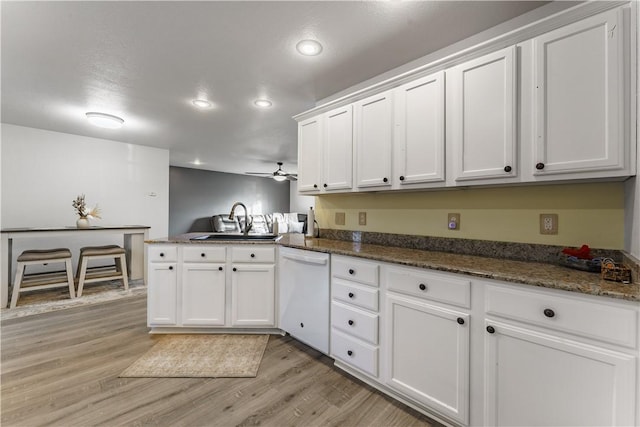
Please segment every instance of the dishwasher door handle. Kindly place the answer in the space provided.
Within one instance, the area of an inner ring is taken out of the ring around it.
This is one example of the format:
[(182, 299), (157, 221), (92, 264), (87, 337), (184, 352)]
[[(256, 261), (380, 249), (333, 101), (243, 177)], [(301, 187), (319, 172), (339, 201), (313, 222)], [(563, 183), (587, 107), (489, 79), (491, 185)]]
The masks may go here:
[(322, 258), (305, 256), (292, 254), (282, 254), (283, 258), (295, 261), (298, 261), (310, 264), (322, 265), (326, 265), (327, 263), (327, 258)]

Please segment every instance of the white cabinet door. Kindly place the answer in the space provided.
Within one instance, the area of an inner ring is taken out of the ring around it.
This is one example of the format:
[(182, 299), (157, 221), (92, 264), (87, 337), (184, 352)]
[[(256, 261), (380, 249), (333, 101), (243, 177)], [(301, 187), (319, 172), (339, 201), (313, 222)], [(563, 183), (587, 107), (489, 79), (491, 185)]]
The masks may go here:
[(329, 112), (324, 115), (325, 128), (323, 149), (324, 149), (323, 161), (324, 165), (323, 189), (326, 191), (351, 189), (353, 178), (353, 135), (352, 106), (350, 105)]
[(148, 268), (148, 310), (148, 325), (177, 325), (177, 263), (149, 263)]
[(404, 85), (396, 89), (394, 95), (396, 129), (394, 141), (395, 166), (393, 180), (394, 187), (433, 182), (442, 182), (445, 178), (445, 133), (444, 110), (445, 101), (444, 94), (444, 72), (439, 72)]
[(322, 155), (322, 116), (318, 116), (299, 123), (298, 126), (298, 192), (319, 192), (320, 188)]
[(456, 312), (407, 298), (388, 294), (386, 302), (386, 344), (387, 384), (398, 391), (435, 410), (463, 424), (468, 424), (469, 402), (469, 314)]
[(181, 317), (183, 326), (201, 326), (205, 325), (216, 326), (223, 326), (225, 322), (225, 277), (224, 264), (202, 263), (184, 263), (182, 271), (182, 308)]
[(599, 426), (634, 425), (636, 394), (635, 390), (636, 360), (633, 356), (493, 321), (486, 321), (485, 344), (485, 425), (498, 426)]
[(447, 71), (447, 90), (450, 103), (450, 146), (453, 152), (454, 172), (455, 181), (482, 179), (513, 178), (517, 176), (516, 152), (516, 72), (515, 47), (510, 47), (459, 65)]
[(583, 172), (625, 169), (625, 146), (623, 127), (623, 89), (624, 85), (622, 48), (623, 22), (621, 10), (613, 10), (545, 34), (533, 40), (535, 69), (534, 148), (533, 171), (536, 176), (574, 172)]
[(392, 115), (392, 92), (388, 91), (362, 100), (354, 104), (354, 135), (356, 146), (356, 187), (391, 187), (391, 177), (392, 143), (393, 136)]
[(231, 308), (232, 326), (275, 326), (275, 266), (263, 264), (233, 264), (231, 276), (232, 301)]

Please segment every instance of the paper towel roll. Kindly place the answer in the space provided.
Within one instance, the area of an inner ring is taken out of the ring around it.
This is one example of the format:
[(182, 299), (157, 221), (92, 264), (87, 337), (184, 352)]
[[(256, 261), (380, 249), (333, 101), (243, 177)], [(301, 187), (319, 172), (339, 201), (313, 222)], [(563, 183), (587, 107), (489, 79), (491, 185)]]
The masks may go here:
[(315, 227), (314, 225), (315, 221), (315, 217), (314, 212), (312, 207), (310, 207), (310, 208), (307, 215), (307, 229), (306, 236), (311, 237), (315, 236)]

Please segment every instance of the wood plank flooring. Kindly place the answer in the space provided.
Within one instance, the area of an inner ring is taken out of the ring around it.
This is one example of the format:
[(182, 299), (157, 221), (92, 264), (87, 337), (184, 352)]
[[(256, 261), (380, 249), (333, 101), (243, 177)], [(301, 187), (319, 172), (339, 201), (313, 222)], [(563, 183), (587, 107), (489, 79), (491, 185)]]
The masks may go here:
[(118, 426), (122, 425), (201, 426), (440, 426), (436, 422), (380, 393), (334, 367), (331, 359), (289, 337), (271, 336), (257, 378), (186, 379), (178, 378), (117, 378), (119, 374), (152, 346), (157, 338), (148, 334), (146, 323), (146, 296), (137, 296), (116, 301), (3, 321), (1, 332), (1, 350), (0, 419), (2, 426)]

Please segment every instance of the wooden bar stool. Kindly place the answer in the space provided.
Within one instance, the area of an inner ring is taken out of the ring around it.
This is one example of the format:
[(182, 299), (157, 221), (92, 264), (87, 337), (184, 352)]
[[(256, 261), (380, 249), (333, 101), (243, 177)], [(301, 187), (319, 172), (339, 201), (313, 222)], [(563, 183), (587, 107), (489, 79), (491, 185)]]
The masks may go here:
[[(125, 250), (121, 247), (117, 245), (109, 245), (105, 246), (99, 246), (85, 247), (81, 248), (76, 277), (78, 281), (78, 297), (82, 296), (84, 284), (87, 283), (121, 279), (124, 285), (124, 289), (128, 290), (128, 280)], [(114, 265), (95, 268), (95, 271), (88, 271), (88, 262), (92, 260), (99, 260), (102, 259), (114, 259)]]
[[(55, 248), (57, 249), (35, 250), (27, 250), (21, 253), (17, 260), (16, 274), (14, 284), (10, 308), (15, 308), (21, 292), (58, 287), (68, 286), (71, 299), (75, 298), (75, 292), (70, 250), (66, 248)], [(65, 263), (65, 272), (60, 272), (24, 274), (27, 265), (42, 264), (44, 265), (53, 263)]]

